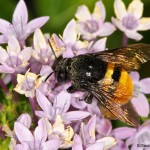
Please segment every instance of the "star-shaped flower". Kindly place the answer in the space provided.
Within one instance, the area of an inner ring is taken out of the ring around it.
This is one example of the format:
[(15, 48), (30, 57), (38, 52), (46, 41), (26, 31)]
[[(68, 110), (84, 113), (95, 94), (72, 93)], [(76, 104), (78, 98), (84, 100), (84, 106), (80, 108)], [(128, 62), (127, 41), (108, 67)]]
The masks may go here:
[(48, 21), (49, 17), (43, 17), (37, 18), (33, 20), (28, 23), (28, 13), (26, 5), (24, 1), (25, 0), (20, 0), (16, 7), (16, 8), (13, 15), (12, 24), (6, 20), (0, 19), (0, 33), (1, 31), (2, 35), (0, 35), (0, 43), (7, 43), (10, 36), (13, 35), (17, 38), (19, 42), (21, 47), (23, 47), (25, 45), (25, 41), (30, 34), (34, 32), (36, 28), (40, 28), (41, 27)]
[(142, 31), (149, 30), (150, 28), (150, 16), (149, 18), (143, 17), (142, 19), (143, 9), (143, 2), (142, 4), (141, 0), (133, 0), (129, 5), (127, 10), (125, 6), (125, 5), (122, 0), (115, 0), (114, 5), (115, 13), (117, 18), (112, 18), (112, 20), (115, 26), (121, 30), (123, 32), (124, 32), (127, 37), (138, 41), (142, 39), (143, 36), (136, 31)]
[(81, 34), (84, 39), (88, 40), (92, 40), (97, 38), (98, 37), (102, 37), (107, 36), (111, 34), (115, 31), (115, 27), (110, 23), (108, 22), (104, 22), (106, 15), (105, 8), (102, 2), (103, 1), (98, 1), (97, 3), (96, 1), (95, 7), (92, 15), (87, 7), (88, 6), (83, 5), (79, 7), (75, 15), (75, 16), (77, 19), (77, 29), (80, 34)]

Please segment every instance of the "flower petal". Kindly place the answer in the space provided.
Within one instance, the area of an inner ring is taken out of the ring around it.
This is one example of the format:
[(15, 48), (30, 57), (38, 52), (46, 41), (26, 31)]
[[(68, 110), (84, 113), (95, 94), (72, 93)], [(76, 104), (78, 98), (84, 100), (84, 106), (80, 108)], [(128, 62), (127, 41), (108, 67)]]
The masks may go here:
[(84, 118), (85, 118), (90, 115), (90, 113), (85, 111), (69, 111), (71, 112), (64, 113), (62, 116), (63, 120), (67, 123), (73, 121), (80, 120)]
[(35, 31), (34, 36), (33, 40), (34, 38), (34, 49), (38, 52), (39, 52), (43, 49), (47, 49), (48, 47), (48, 45), (44, 36), (42, 32), (38, 27)]
[(103, 138), (102, 138), (96, 141), (97, 142), (104, 142), (104, 149), (108, 149), (114, 146), (114, 144), (115, 146), (117, 142), (116, 141), (113, 137), (105, 137)]
[(105, 22), (102, 26), (99, 33), (99, 36), (107, 36), (112, 34), (116, 29), (115, 28), (111, 23)]
[(136, 134), (137, 129), (129, 127), (119, 127), (121, 128), (117, 128), (112, 131), (113, 136), (118, 139), (123, 140), (128, 138), (134, 134), (135, 132)]
[(83, 150), (81, 137), (80, 136), (76, 134), (74, 137), (73, 141), (72, 150)]
[(46, 142), (42, 145), (42, 147), (43, 149), (41, 150), (58, 150), (61, 144), (61, 141), (57, 140), (50, 140)]
[(0, 35), (0, 44), (3, 44), (8, 42), (8, 37), (4, 35)]
[(149, 94), (150, 93), (150, 89), (148, 85), (150, 85), (150, 78), (145, 78), (141, 80), (140, 80), (139, 84), (140, 82), (141, 91), (145, 94)]
[(43, 111), (35, 111), (35, 113), (38, 117), (51, 119), (48, 114)]
[(124, 32), (126, 31), (125, 27), (122, 25), (122, 21), (119, 20), (112, 17), (112, 21), (115, 26), (120, 30)]
[(139, 115), (143, 117), (147, 117), (149, 113), (149, 104), (147, 99), (144, 94), (139, 94), (137, 98), (134, 98), (133, 97), (132, 102), (135, 108)]
[(63, 33), (63, 40), (66, 45), (69, 44), (73, 44), (71, 45), (75, 44), (77, 38), (76, 23), (74, 19), (72, 19), (67, 25)]
[(3, 49), (0, 45), (0, 55), (1, 55), (0, 59), (0, 63), (3, 64), (3, 62), (5, 62), (8, 57), (8, 54), (5, 49)]
[(114, 8), (115, 12), (116, 15), (119, 20), (123, 20), (122, 19), (126, 14), (126, 12), (127, 14), (125, 5), (122, 0), (115, 0), (114, 4)]
[(8, 66), (9, 65), (4, 64), (2, 65), (0, 65), (0, 73), (14, 73), (15, 71), (15, 69)]
[(149, 30), (150, 28), (150, 18), (143, 18), (139, 20), (139, 25), (137, 29), (137, 30), (142, 31)]
[(41, 17), (34, 19), (27, 24), (27, 31), (25, 31), (29, 34), (35, 31), (36, 28), (39, 28), (43, 26), (49, 19), (48, 15), (47, 17)]
[(96, 2), (94, 10), (92, 15), (94, 19), (98, 20), (97, 21), (101, 20), (104, 21), (106, 16), (106, 13), (104, 5), (102, 2), (103, 1), (100, 1)]
[(16, 23), (20, 24), (18, 23), (23, 23), (24, 25), (27, 24), (28, 18), (28, 13), (26, 5), (24, 1), (25, 0), (20, 0), (17, 5), (13, 15), (13, 20), (14, 26)]
[(24, 48), (21, 52), (20, 55), (23, 61), (26, 62), (29, 60), (32, 54), (32, 48), (30, 47), (26, 47), (28, 48)]
[(104, 150), (104, 142), (97, 142), (99, 143), (95, 143), (91, 145), (87, 148), (85, 149), (88, 150)]
[(46, 123), (44, 118), (41, 118), (38, 122), (38, 126), (36, 128), (34, 132), (35, 141), (39, 141), (44, 142), (46, 141), (48, 134), (47, 136), (47, 132), (46, 127), (47, 129)]
[(44, 111), (45, 113), (50, 114), (52, 110), (52, 106), (48, 99), (46, 97), (41, 91), (37, 89), (36, 91), (36, 95), (37, 101), (39, 105)]
[(10, 22), (6, 21), (7, 20), (0, 19), (0, 32), (4, 34), (8, 34), (10, 30), (10, 24), (11, 26)]
[(141, 0), (133, 0), (129, 5), (128, 9), (128, 13), (129, 13), (136, 17), (137, 19), (141, 18), (141, 17), (143, 13), (143, 2), (142, 4)]
[(134, 31), (129, 31), (129, 30), (125, 32), (126, 36), (131, 39), (133, 39), (137, 41), (141, 40), (143, 37), (142, 35)]
[(130, 76), (134, 82), (138, 82), (140, 78), (139, 73), (136, 71), (132, 71), (130, 74)]
[(16, 135), (18, 139), (21, 143), (24, 142), (30, 142), (34, 141), (34, 138), (32, 134), (29, 129), (25, 127), (22, 123), (16, 122), (15, 122), (14, 126), (14, 130)]
[(92, 52), (97, 52), (104, 51), (106, 48), (106, 42), (107, 38), (101, 38), (103, 39), (98, 40), (93, 44), (91, 48), (92, 50)]
[(88, 141), (91, 143), (95, 142), (95, 136), (96, 122), (96, 115), (94, 115), (88, 122), (86, 127), (87, 133), (88, 134), (90, 134), (86, 136), (90, 136), (89, 137)]
[(63, 91), (60, 93), (59, 93), (54, 101), (53, 107), (57, 108), (55, 109), (59, 108), (60, 112), (61, 113), (62, 113), (66, 112), (69, 108), (70, 106), (71, 94), (67, 93), (69, 92)]
[(75, 16), (79, 21), (83, 21), (90, 20), (91, 19), (91, 15), (89, 10), (87, 6), (83, 5), (81, 6), (79, 6), (75, 15)]
[(32, 121), (30, 115), (26, 113), (27, 114), (23, 114), (18, 117), (17, 120), (19, 122), (26, 126), (28, 129), (30, 126)]
[(7, 50), (10, 55), (12, 56), (16, 55), (14, 56), (18, 56), (20, 54), (21, 50), (19, 43), (15, 36), (10, 36), (8, 42), (8, 46)]

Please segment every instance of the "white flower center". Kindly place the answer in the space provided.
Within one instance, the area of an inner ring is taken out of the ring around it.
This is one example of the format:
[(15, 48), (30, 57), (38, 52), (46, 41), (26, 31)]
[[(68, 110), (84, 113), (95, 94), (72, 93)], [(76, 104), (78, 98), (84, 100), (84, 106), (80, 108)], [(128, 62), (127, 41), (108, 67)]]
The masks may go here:
[(135, 29), (138, 25), (138, 21), (134, 16), (129, 14), (130, 15), (125, 16), (122, 21), (124, 27), (130, 30), (131, 30)]
[(96, 32), (99, 28), (98, 23), (94, 20), (89, 20), (87, 21), (86, 22), (84, 28), (87, 32), (92, 33)]

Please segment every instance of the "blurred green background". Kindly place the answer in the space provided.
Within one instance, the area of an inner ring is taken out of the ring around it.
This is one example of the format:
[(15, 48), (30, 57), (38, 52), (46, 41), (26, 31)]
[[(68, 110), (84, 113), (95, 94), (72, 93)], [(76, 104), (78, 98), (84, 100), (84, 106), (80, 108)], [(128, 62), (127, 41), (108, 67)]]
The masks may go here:
[[(42, 29), (45, 32), (53, 33), (62, 34), (63, 31), (68, 22), (73, 18), (78, 6), (84, 4), (88, 6), (92, 13), (95, 3), (98, 0), (25, 0), (26, 3), (28, 8), (29, 14), (29, 20), (42, 16), (50, 16), (50, 20), (48, 22)], [(7, 20), (11, 22), (13, 12), (19, 0), (0, 0), (0, 18), (2, 18)], [(113, 48), (121, 46), (122, 34), (120, 31), (117, 31), (114, 33), (108, 38), (107, 45), (108, 48)], [(111, 16), (115, 16), (114, 13), (113, 6), (114, 0), (103, 0), (106, 10), (106, 19), (107, 21), (111, 21)], [(144, 6), (144, 12), (143, 16), (146, 17), (150, 17), (150, 10), (149, 12), (150, 6), (150, 1), (148, 0), (143, 0)], [(150, 70), (149, 72), (147, 68), (149, 68), (150, 63), (147, 63), (142, 67), (140, 71), (142, 75), (142, 77), (150, 76)], [(150, 30), (145, 32), (141, 32), (144, 37), (141, 42), (146, 43), (150, 43)], [(130, 0), (124, 0), (126, 6), (132, 1)], [(136, 43), (136, 41), (130, 40), (129, 39), (129, 44), (134, 43)]]

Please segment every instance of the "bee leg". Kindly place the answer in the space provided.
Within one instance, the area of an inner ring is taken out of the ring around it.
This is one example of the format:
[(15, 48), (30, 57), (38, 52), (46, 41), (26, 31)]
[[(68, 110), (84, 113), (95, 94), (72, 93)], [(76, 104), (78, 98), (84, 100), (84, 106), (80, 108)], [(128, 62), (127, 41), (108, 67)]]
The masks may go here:
[(72, 93), (76, 91), (77, 90), (75, 86), (71, 85), (73, 86), (70, 86), (67, 90), (68, 93)]
[(84, 99), (85, 102), (89, 104), (91, 104), (92, 103), (93, 95), (89, 93), (89, 94), (86, 95)]

